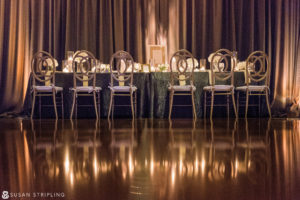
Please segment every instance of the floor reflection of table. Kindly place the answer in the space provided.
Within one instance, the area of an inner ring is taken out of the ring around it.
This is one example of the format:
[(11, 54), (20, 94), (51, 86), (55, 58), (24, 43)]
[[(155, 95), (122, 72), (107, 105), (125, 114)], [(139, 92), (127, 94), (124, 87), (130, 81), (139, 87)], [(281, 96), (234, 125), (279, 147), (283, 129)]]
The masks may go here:
[[(138, 87), (137, 96), (137, 117), (166, 118), (169, 110), (168, 86), (170, 79), (170, 73), (166, 72), (152, 72), (150, 73), (134, 73), (134, 85)], [(68, 73), (56, 72), (56, 85), (64, 88), (64, 101), (65, 117), (69, 117), (72, 103), (72, 95), (68, 89), (73, 86), (73, 77), (72, 73)], [(209, 84), (209, 76), (208, 72), (195, 72), (194, 77), (194, 84), (196, 87), (195, 100), (197, 116), (202, 118), (203, 114), (202, 98), (203, 92), (203, 87)], [(96, 85), (102, 87), (101, 96), (101, 117), (107, 117), (110, 97), (110, 92), (108, 88), (110, 81), (110, 73), (97, 73), (96, 78)], [(30, 114), (32, 98), (30, 92), (30, 88), (32, 81), (32, 76), (30, 76), (24, 106), (24, 111), (26, 114)], [(173, 115), (183, 117), (189, 116), (192, 117), (192, 107), (184, 108), (186, 107), (173, 110)], [(235, 85), (238, 86), (243, 85), (244, 81), (244, 72), (235, 72)], [(131, 110), (126, 108), (122, 108), (119, 113), (117, 108), (114, 116), (131, 116)], [(85, 111), (83, 112), (78, 112), (79, 117), (92, 117), (94, 114), (93, 107), (91, 107), (90, 112)], [(50, 108), (42, 114), (49, 114), (50, 115), (53, 109)], [(184, 99), (179, 99), (179, 101), (183, 101), (189, 103)], [(39, 109), (35, 109), (37, 113)]]

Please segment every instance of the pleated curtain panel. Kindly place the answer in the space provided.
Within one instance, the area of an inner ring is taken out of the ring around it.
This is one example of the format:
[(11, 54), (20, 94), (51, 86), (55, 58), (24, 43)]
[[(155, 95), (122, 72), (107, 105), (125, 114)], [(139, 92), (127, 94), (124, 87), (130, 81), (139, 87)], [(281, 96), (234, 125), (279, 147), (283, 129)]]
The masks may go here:
[(30, 63), (34, 53), (41, 50), (47, 51), (60, 62), (64, 59), (66, 51), (75, 51), (81, 49), (89, 50), (104, 63), (108, 63), (111, 55), (118, 50), (124, 50), (129, 52), (136, 62), (146, 63), (147, 44), (156, 44), (167, 45), (168, 56), (180, 49), (188, 49), (196, 59), (208, 57), (210, 53), (222, 48), (238, 51), (238, 60), (245, 60), (250, 53), (256, 50), (261, 50), (267, 53), (271, 61), (271, 100), (275, 115), (297, 110), (299, 102), (300, 78), (300, 1), (295, 0), (174, 0), (38, 0), (0, 0), (0, 113), (11, 112), (18, 113), (22, 111), (24, 99), (30, 74)]

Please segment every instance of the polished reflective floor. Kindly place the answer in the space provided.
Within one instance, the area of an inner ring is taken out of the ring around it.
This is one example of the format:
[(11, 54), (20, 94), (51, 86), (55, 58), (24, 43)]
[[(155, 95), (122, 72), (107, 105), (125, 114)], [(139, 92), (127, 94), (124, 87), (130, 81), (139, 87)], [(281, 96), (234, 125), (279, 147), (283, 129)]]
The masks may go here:
[(189, 119), (178, 119), (170, 121), (163, 119), (139, 119), (134, 121), (127, 119), (118, 119), (110, 121), (104, 119), (98, 120), (33, 120), (21, 119), (0, 119), (0, 189), (1, 195), (9, 195), (12, 199), (22, 197), (26, 199), (38, 198), (43, 199), (144, 199), (168, 199), (172, 200), (197, 199), (300, 199), (300, 120), (294, 119), (213, 119), (213, 121), (200, 119), (196, 121)]

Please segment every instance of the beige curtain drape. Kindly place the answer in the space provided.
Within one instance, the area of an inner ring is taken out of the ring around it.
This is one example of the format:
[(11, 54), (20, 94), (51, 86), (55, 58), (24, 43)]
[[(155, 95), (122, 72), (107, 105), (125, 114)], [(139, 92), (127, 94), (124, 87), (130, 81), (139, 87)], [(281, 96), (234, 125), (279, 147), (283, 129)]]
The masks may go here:
[(178, 49), (185, 48), (192, 52), (197, 59), (207, 58), (210, 53), (220, 48), (226, 48), (238, 51), (239, 60), (245, 60), (252, 51), (263, 50), (269, 55), (272, 64), (271, 93), (274, 98), (273, 105), (274, 113), (281, 112), (285, 113), (291, 106), (297, 107), (300, 83), (300, 78), (296, 79), (300, 68), (299, 52), (300, 0), (262, 0), (258, 1), (236, 0), (151, 0), (144, 1), (136, 0), (0, 0), (0, 113), (11, 111), (17, 112), (21, 111), (30, 71), (30, 61), (34, 52), (41, 50), (45, 50), (49, 52), (61, 63), (65, 56), (66, 51), (84, 49), (91, 51), (98, 58), (102, 61), (108, 63), (110, 57), (115, 51), (123, 49), (130, 52), (137, 62), (147, 62), (146, 54), (147, 44), (159, 44), (166, 45), (169, 56)]

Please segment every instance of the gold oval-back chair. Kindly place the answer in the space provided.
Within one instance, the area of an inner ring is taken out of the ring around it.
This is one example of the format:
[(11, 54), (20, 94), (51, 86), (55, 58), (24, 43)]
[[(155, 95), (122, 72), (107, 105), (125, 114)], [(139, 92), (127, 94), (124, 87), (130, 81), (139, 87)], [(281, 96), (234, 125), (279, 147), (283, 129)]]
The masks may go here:
[[(232, 103), (234, 110), (236, 118), (237, 114), (235, 103), (234, 92), (234, 69), (236, 65), (236, 59), (234, 59), (234, 53), (226, 49), (220, 49), (213, 54), (212, 60), (210, 63), (210, 85), (203, 88), (204, 92), (204, 117), (206, 117), (207, 97), (207, 93), (211, 93), (211, 97), (210, 106), (211, 107), (210, 114), (211, 119), (213, 115), (213, 106), (227, 106), (227, 113), (229, 117), (229, 96), (232, 95)], [(225, 95), (227, 99), (226, 100), (226, 104), (214, 104), (214, 95)]]
[[(56, 94), (59, 93), (60, 95), (62, 115), (62, 119), (64, 114), (63, 109), (63, 89), (64, 88), (55, 86), (55, 75), (56, 61), (49, 53), (44, 51), (41, 51), (34, 54), (31, 64), (32, 76), (33, 74), (32, 87), (33, 99), (32, 103), (31, 118), (33, 118), (36, 98), (38, 95), (39, 99), (39, 112), (41, 118), (41, 97), (46, 96), (52, 96), (53, 100), (53, 104), (56, 118), (58, 118), (56, 101), (57, 99)], [(44, 106), (48, 106), (50, 105), (46, 105)]]
[[(236, 88), (237, 92), (237, 108), (239, 108), (239, 102), (240, 104), (239, 96), (240, 92), (244, 92), (246, 96), (245, 111), (245, 117), (247, 117), (249, 102), (249, 96), (259, 96), (259, 104), (258, 102), (259, 110), (260, 113), (260, 96), (265, 96), (269, 115), (270, 118), (271, 116), (271, 111), (269, 101), (269, 92), (270, 78), (271, 68), (268, 56), (262, 51), (256, 51), (251, 53), (248, 57), (246, 61), (246, 68), (245, 79), (246, 85), (242, 86)], [(255, 105), (257, 104), (251, 104), (251, 106)]]
[[(192, 54), (188, 51), (184, 49), (181, 49), (173, 54), (170, 60), (170, 68), (171, 72), (170, 83), (168, 90), (170, 91), (169, 98), (169, 119), (171, 118), (172, 110), (173, 107), (173, 99), (175, 95), (186, 95), (191, 96), (192, 101), (193, 113), (193, 117), (195, 118), (197, 117), (195, 108), (194, 97), (194, 93), (196, 89), (194, 85), (194, 74), (195, 64), (196, 66), (195, 60)], [(175, 106), (188, 106), (186, 105), (174, 105)], [(177, 62), (172, 62), (175, 60)], [(187, 61), (189, 60), (190, 62)]]
[[(75, 107), (75, 114), (77, 119), (77, 109), (78, 105), (77, 98), (80, 96), (92, 96), (93, 98), (96, 117), (97, 119), (99, 118), (100, 110), (100, 91), (103, 89), (100, 87), (96, 87), (96, 70), (92, 70), (95, 64), (96, 64), (96, 60), (94, 56), (91, 52), (85, 50), (81, 50), (76, 52), (73, 57), (72, 67), (73, 69), (73, 87), (69, 89), (74, 92), (73, 93), (73, 101), (71, 113), (70, 118), (74, 117), (73, 116), (74, 110)], [(83, 106), (91, 106), (89, 105), (80, 105)], [(90, 82), (92, 84), (89, 86)]]
[[(137, 110), (136, 107), (136, 100), (137, 96), (136, 91), (137, 91), (137, 87), (133, 85), (133, 77), (134, 61), (132, 57), (128, 52), (124, 51), (118, 51), (111, 56), (110, 65), (110, 78), (111, 82), (109, 87), (111, 92), (110, 104), (108, 113), (108, 117), (109, 119), (112, 111), (112, 117), (113, 119), (114, 111), (114, 107), (117, 106), (131, 106), (132, 118), (135, 118)], [(115, 100), (113, 98), (117, 96), (129, 96), (130, 98), (130, 105), (115, 105)]]

